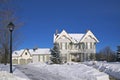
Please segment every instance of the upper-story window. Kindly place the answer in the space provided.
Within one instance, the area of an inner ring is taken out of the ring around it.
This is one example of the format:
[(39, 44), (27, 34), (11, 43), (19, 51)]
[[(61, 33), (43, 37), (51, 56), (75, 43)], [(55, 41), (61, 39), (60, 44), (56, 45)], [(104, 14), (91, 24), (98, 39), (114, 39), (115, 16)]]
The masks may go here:
[(65, 42), (63, 43), (61, 43), (61, 49), (66, 50), (67, 48), (67, 43)]
[(92, 49), (93, 47), (93, 43), (91, 42), (87, 42), (86, 45), (86, 49)]
[(89, 41), (87, 47), (88, 45), (88, 49), (91, 49), (90, 44), (90, 43)]
[(85, 47), (86, 45), (86, 49), (88, 49), (88, 44), (87, 41)]
[(81, 43), (81, 45), (80, 43), (81, 49), (85, 49), (85, 43)]
[(65, 49), (67, 49), (67, 43), (65, 43)]
[(93, 47), (93, 45), (91, 41), (90, 43), (90, 49), (94, 48)]
[(27, 55), (27, 52), (24, 54)]
[(59, 48), (62, 49), (62, 43), (59, 43)]
[(62, 49), (65, 50), (65, 43), (62, 43)]

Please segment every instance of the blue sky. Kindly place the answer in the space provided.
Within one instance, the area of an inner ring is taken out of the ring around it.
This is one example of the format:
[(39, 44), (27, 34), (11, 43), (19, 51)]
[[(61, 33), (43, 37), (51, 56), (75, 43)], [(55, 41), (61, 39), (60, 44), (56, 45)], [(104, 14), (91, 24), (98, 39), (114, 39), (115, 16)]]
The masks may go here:
[(53, 44), (53, 33), (54, 35), (56, 28), (60, 32), (64, 29), (69, 33), (84, 33), (87, 31), (86, 30), (90, 29), (98, 39), (100, 41), (97, 45), (97, 51), (107, 46), (109, 46), (114, 50), (116, 50), (116, 46), (119, 45), (120, 45), (120, 35), (119, 37), (120, 31), (120, 0), (28, 0), (20, 0), (15, 3), (20, 6), (20, 10), (19, 15), (20, 13), (20, 19), (25, 23), (23, 27), (21, 29), (23, 36), (24, 34), (23, 42), (19, 47), (19, 49), (24, 48), (32, 48), (36, 47), (45, 48), (52, 48)]

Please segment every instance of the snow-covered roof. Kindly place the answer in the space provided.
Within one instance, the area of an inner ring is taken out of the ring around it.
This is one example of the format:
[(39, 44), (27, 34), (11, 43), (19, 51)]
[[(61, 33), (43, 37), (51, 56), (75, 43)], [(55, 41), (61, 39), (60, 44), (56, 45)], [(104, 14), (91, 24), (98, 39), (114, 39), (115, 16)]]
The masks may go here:
[(81, 33), (68, 33), (64, 30), (59, 34), (60, 33), (54, 34), (54, 42), (63, 35), (67, 36), (68, 38), (69, 36), (69, 40), (70, 38), (72, 42), (77, 43), (75, 42), (80, 42), (80, 41), (83, 37), (85, 34)]
[(30, 53), (33, 54), (50, 54), (50, 49), (48, 48), (39, 49), (41, 48), (37, 49), (34, 51), (35, 50), (30, 50)]
[(85, 38), (89, 36), (89, 35), (92, 36), (92, 39), (93, 37), (96, 42), (100, 42), (98, 40), (90, 30), (86, 30), (88, 31), (84, 34), (82, 33), (68, 33), (64, 30), (60, 33), (58, 33), (54, 34), (54, 42), (55, 42), (62, 37), (64, 37), (64, 36), (68, 38), (71, 42), (76, 43), (83, 42)]
[(69, 34), (68, 34), (71, 38), (78, 41), (79, 42), (82, 38), (84, 35), (85, 34), (78, 34), (74, 33), (76, 34), (71, 33)]
[[(50, 51), (50, 49), (48, 48), (37, 48), (36, 50), (30, 49), (27, 50), (29, 51), (31, 55), (36, 54), (51, 54)], [(20, 50), (14, 51), (12, 55), (13, 56), (20, 56), (24, 51), (25, 50), (27, 49), (22, 49)]]
[(24, 49), (20, 49), (22, 50), (13, 51), (12, 56), (19, 56), (23, 53)]

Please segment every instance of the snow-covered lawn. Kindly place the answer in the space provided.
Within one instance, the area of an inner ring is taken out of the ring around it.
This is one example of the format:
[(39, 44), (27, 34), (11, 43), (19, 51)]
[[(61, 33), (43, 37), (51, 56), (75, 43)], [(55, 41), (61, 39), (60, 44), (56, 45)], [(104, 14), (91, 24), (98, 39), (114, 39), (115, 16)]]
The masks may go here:
[[(109, 76), (106, 73), (100, 72), (94, 68), (86, 65), (85, 64), (77, 63), (69, 62), (69, 63), (58, 65), (60, 64), (54, 64), (50, 65), (43, 63), (31, 63), (27, 65), (22, 65), (22, 67), (18, 65), (16, 66), (17, 68), (14, 67), (13, 68), (13, 74), (10, 74), (9, 71), (9, 65), (6, 65), (0, 64), (0, 80), (31, 80), (27, 77), (29, 77), (30, 74), (31, 77), (30, 73), (31, 74), (37, 75), (37, 78), (35, 78), (39, 80), (40, 78), (46, 80), (52, 80), (53, 76), (54, 78), (54, 80), (56, 80), (56, 78), (60, 80), (109, 80)], [(23, 73), (22, 72), (26, 70), (32, 70), (26, 74), (28, 74), (27, 76)], [(19, 67), (21, 67), (21, 71), (18, 70)]]
[(83, 63), (89, 66), (91, 66), (103, 72), (107, 73), (112, 76), (118, 79), (120, 79), (120, 62), (113, 62), (99, 61), (100, 62), (96, 61), (92, 61), (88, 62), (85, 62)]
[(0, 80), (29, 80), (29, 78), (23, 74), (23, 73), (14, 67), (13, 68), (13, 74), (11, 74), (10, 75), (9, 70), (10, 72), (9, 67), (10, 69), (9, 65), (0, 64)]
[(79, 63), (70, 63), (58, 65), (59, 64), (48, 65), (44, 63), (30, 63), (32, 64), (28, 64), (28, 66), (32, 66), (39, 70), (39, 69), (42, 70), (40, 69), (45, 70), (46, 70), (52, 74), (55, 75), (59, 76), (57, 75), (59, 75), (66, 78), (68, 80), (109, 80), (109, 77), (106, 73), (100, 72), (92, 67), (90, 67), (86, 65)]

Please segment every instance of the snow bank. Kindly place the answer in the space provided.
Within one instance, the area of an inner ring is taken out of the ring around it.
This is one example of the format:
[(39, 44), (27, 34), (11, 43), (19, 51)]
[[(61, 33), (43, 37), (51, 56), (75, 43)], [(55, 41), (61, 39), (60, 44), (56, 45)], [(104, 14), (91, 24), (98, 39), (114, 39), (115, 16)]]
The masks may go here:
[(91, 66), (103, 72), (107, 73), (112, 76), (118, 79), (120, 79), (120, 62), (109, 62), (109, 63), (105, 61), (96, 62), (98, 61), (95, 62), (91, 61), (89, 62), (84, 62), (84, 64)]
[(10, 70), (8, 69), (10, 68), (9, 65), (0, 64), (0, 80), (31, 80), (20, 71), (14, 67), (13, 68), (13, 74), (9, 73)]
[(55, 75), (59, 75), (65, 77), (69, 80), (109, 80), (109, 76), (106, 74), (102, 72), (100, 72), (97, 70), (91, 67), (87, 66), (83, 64), (70, 62), (71, 63), (67, 63), (62, 65), (55, 64), (51, 65), (49, 65), (42, 63), (36, 63), (28, 64), (29, 66), (33, 66), (37, 68), (44, 69), (48, 71), (52, 74)]

